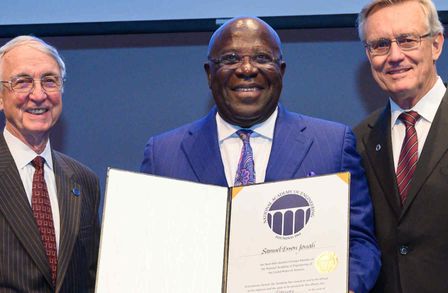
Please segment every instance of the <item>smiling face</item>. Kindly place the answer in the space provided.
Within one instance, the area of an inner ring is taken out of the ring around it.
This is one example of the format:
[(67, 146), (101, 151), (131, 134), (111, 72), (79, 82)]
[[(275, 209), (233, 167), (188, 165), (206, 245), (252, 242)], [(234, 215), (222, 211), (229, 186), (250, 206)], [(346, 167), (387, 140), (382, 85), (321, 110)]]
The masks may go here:
[[(397, 42), (392, 42), (389, 53), (384, 55), (375, 55), (366, 50), (367, 55), (371, 64), (371, 70), (374, 77), (381, 88), (389, 93), (394, 101), (404, 109), (412, 108), (433, 86), (437, 79), (437, 74), (435, 64), (441, 53), (443, 44), (443, 34), (436, 34), (438, 35), (422, 38), (418, 48), (408, 51), (404, 51), (398, 47)], [(426, 35), (429, 31), (429, 26), (428, 21), (422, 6), (417, 1), (407, 1), (402, 3), (378, 8), (371, 13), (365, 21), (364, 32), (366, 42), (371, 42), (382, 38), (394, 40), (397, 36), (409, 34), (413, 34), (419, 36)]]
[(227, 23), (216, 32), (210, 43), (209, 56), (212, 60), (233, 54), (243, 57), (241, 63), (236, 66), (231, 66), (210, 62), (204, 65), (207, 74), (209, 85), (220, 115), (224, 120), (232, 124), (247, 128), (255, 124), (265, 121), (275, 110), (279, 100), (282, 87), (282, 80), (286, 64), (282, 61), (269, 62), (264, 64), (251, 60), (252, 56), (269, 56), (275, 59), (281, 58), (280, 43), (274, 32), (263, 22), (255, 18), (238, 18)]
[(43, 76), (52, 75), (60, 76), (60, 70), (56, 61), (50, 56), (35, 48), (25, 45), (20, 45), (7, 52), (0, 62), (2, 80), (10, 80), (16, 77), (23, 76), (29, 76), (35, 79), (35, 85), (33, 90), (29, 94), (14, 93), (8, 84), (3, 84), (0, 94), (0, 110), (4, 111), (6, 122), (5, 126), (12, 134), (31, 147), (41, 144), (45, 144), (48, 139), (50, 131), (60, 116), (62, 109), (62, 96), (60, 91), (48, 93), (44, 92), (39, 81)]

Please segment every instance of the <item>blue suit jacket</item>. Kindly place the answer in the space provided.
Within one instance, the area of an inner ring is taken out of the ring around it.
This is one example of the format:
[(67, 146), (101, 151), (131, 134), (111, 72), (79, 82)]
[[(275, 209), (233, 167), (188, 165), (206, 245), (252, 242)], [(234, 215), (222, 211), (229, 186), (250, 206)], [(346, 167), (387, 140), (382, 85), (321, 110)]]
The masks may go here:
[[(283, 106), (279, 104), (279, 111), (274, 133), (273, 143), (265, 178), (265, 182), (304, 177), (313, 172), (317, 175), (346, 171), (351, 172), (350, 225), (350, 267), (349, 288), (357, 293), (368, 292), (373, 286), (377, 278), (380, 267), (380, 255), (373, 232), (373, 213), (366, 180), (359, 157), (355, 149), (355, 137), (348, 127), (340, 124), (309, 117), (286, 111)], [(142, 172), (163, 176), (216, 185), (227, 186), (226, 178), (218, 144), (217, 129), (215, 117), (217, 111), (215, 106), (207, 116), (197, 121), (166, 133), (150, 138), (145, 148), (144, 157), (141, 167)]]

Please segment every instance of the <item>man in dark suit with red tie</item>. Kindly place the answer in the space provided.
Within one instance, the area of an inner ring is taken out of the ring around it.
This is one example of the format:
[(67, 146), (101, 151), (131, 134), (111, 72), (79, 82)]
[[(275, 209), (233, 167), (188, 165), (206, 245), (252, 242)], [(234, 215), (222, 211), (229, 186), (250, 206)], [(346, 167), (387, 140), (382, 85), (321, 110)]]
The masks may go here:
[(98, 208), (99, 204), (99, 184), (97, 176), (85, 166), (51, 148), (49, 137), (50, 131), (57, 121), (62, 111), (62, 95), (65, 72), (65, 66), (56, 49), (36, 37), (22, 36), (13, 39), (0, 48), (0, 108), (4, 113), (6, 120), (5, 127), (0, 137), (0, 292), (48, 293), (53, 292), (93, 292), (95, 278), (99, 238)]
[(431, 0), (373, 0), (359, 14), (359, 35), (365, 46), (372, 73), (379, 86), (389, 94), (390, 99), (386, 107), (375, 112), (354, 129), (359, 143), (357, 147), (362, 157), (369, 183), (376, 218), (376, 233), (382, 255), (382, 271), (373, 292), (382, 293), (437, 293), (448, 292), (448, 283), (446, 279), (448, 272), (448, 137), (448, 93), (436, 69), (436, 62), (441, 54), (444, 41), (443, 27), (438, 18), (437, 11)]

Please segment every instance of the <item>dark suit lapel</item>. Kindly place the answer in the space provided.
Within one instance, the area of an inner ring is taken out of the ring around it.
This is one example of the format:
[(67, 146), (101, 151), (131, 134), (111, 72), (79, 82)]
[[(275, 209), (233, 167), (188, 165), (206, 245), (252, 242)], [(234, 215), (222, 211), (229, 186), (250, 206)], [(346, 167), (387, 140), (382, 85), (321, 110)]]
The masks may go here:
[(48, 283), (52, 285), (50, 269), (39, 231), (33, 215), (33, 213), (16, 166), (4, 139), (3, 134), (0, 134), (0, 211), (9, 223), (16, 236), (35, 263), (37, 267), (45, 277)]
[[(53, 163), (57, 189), (57, 193), (60, 213), (60, 237), (58, 261), (57, 291), (61, 286), (71, 258), (72, 253), (79, 231), (80, 214), (81, 200), (83, 195), (83, 191), (78, 183), (74, 179), (72, 171), (64, 162), (57, 153), (53, 152)], [(75, 188), (81, 193), (77, 196), (72, 192)]]
[(192, 168), (197, 177), (199, 182), (213, 184), (223, 186), (227, 186), (227, 183), (225, 175), (218, 142), (216, 120), (215, 121), (216, 107), (214, 107), (205, 118), (191, 128), (182, 142), (182, 148), (191, 165)]
[(396, 186), (396, 177), (394, 167), (393, 155), (391, 139), (390, 115), (390, 106), (387, 106), (383, 112), (380, 115), (377, 120), (369, 124), (372, 131), (362, 138), (362, 143), (364, 144), (369, 162), (373, 169), (378, 182), (382, 189), (387, 200), (397, 216), (401, 213), (401, 206), (398, 193)]
[(313, 142), (311, 138), (306, 135), (306, 126), (302, 119), (298, 120), (285, 110), (283, 106), (279, 104), (279, 111), (274, 132), (274, 136), (269, 162), (267, 167), (265, 180), (266, 182), (275, 181), (293, 178), (299, 169)]
[(448, 126), (448, 92), (447, 90), (435, 116), (429, 132), (415, 171), (409, 192), (403, 208), (402, 216), (403, 216), (417, 195), (419, 191), (444, 154), (448, 151), (448, 138), (447, 134)]

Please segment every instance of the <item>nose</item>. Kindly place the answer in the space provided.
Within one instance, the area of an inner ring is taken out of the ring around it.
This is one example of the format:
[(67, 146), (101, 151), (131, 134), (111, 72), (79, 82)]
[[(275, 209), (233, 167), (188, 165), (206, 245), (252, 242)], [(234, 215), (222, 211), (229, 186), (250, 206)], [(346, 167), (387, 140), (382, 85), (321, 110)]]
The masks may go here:
[(392, 42), (389, 51), (388, 56), (388, 60), (391, 62), (399, 62), (403, 60), (404, 56), (404, 55), (401, 49), (398, 45), (397, 42)]
[(258, 67), (253, 65), (250, 56), (244, 56), (242, 60), (240, 65), (238, 67), (235, 72), (238, 76), (246, 79), (255, 77), (258, 73)]
[(47, 94), (41, 85), (40, 82), (34, 82), (34, 85), (29, 94), (30, 99), (36, 102), (44, 101), (47, 96)]

